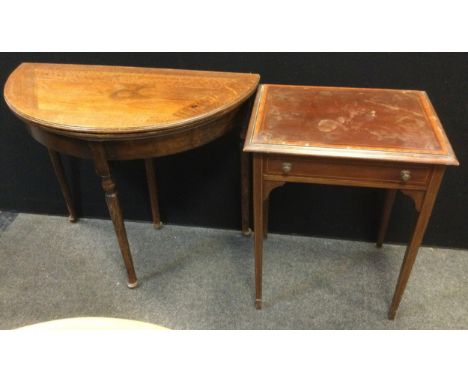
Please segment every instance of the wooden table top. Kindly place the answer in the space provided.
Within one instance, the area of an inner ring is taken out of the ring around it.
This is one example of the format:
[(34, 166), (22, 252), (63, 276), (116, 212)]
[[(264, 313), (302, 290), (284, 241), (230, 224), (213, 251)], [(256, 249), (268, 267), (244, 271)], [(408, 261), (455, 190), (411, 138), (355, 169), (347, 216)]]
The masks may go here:
[(459, 165), (437, 116), (425, 91), (405, 90), (276, 85), (262, 85), (258, 92), (245, 144), (245, 151), (270, 153), (383, 160), (451, 165)]
[(253, 74), (129, 67), (23, 63), (10, 75), (5, 86), (4, 93), (5, 99), (10, 108), (22, 118), (59, 131), (64, 135), (68, 132), (104, 135), (159, 131), (195, 125), (201, 121), (217, 118), (238, 106), (254, 92), (259, 82), (259, 75)]

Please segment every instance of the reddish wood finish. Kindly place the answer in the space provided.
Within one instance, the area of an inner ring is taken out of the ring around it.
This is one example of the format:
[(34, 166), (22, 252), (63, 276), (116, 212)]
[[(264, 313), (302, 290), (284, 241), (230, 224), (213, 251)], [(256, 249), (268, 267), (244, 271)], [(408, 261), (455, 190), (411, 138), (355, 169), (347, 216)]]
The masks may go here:
[[(410, 188), (424, 188), (427, 182), (430, 172), (427, 166), (415, 165), (404, 163), (397, 164), (393, 163), (366, 162), (355, 160), (348, 160), (344, 161), (339, 159), (294, 157), (270, 155), (266, 162), (265, 174), (268, 178), (275, 175), (286, 176), (293, 178), (307, 178), (307, 182), (312, 182), (314, 178), (319, 178), (320, 183), (326, 178), (333, 182), (347, 182), (364, 185), (379, 182), (383, 188), (397, 187)], [(409, 171), (411, 179), (407, 180), (402, 179), (402, 171)], [(287, 172), (282, 168), (287, 165)]]
[(394, 319), (426, 228), (446, 165), (459, 165), (457, 160), (426, 93), (418, 91), (374, 89), (333, 88), (279, 85), (262, 85), (257, 94), (244, 148), (246, 152), (254, 152), (253, 174), (254, 184), (254, 243), (256, 294), (255, 307), (260, 310), (262, 303), (262, 272), (263, 238), (266, 234), (268, 199), (271, 190), (288, 182), (296, 182), (351, 186), (383, 188), (387, 190), (381, 225), (377, 240), (377, 246), (381, 246), (387, 229), (396, 192), (400, 190), (414, 200), (418, 218), (401, 269), (388, 317)]
[(246, 124), (241, 130), (240, 139), (240, 172), (241, 206), (241, 231), (244, 236), (250, 236), (252, 232), (250, 225), (250, 205), (251, 185), (250, 181), (251, 175), (251, 154), (243, 151), (243, 147), (244, 145), (247, 128)]
[(445, 169), (444, 167), (439, 166), (434, 168), (434, 170), (426, 191), (423, 195), (424, 199), (420, 210), (417, 219), (412, 236), (406, 250), (404, 259), (401, 268), (394, 294), (388, 315), (389, 319), (394, 319), (405, 289), (414, 263), (432, 212)]
[[(247, 153), (241, 151), (241, 212), (241, 228), (243, 236), (250, 236), (252, 232), (250, 226), (250, 184), (251, 170), (250, 172), (251, 164), (250, 155)], [(241, 139), (241, 150), (242, 150), (244, 139)]]
[(259, 90), (257, 106), (247, 136), (245, 150), (251, 152), (263, 152), (293, 155), (366, 159), (374, 159), (380, 161), (400, 161), (404, 162), (454, 165), (458, 163), (438, 118), (425, 92), (412, 90), (369, 89), (318, 87), (276, 85), (262, 85)]

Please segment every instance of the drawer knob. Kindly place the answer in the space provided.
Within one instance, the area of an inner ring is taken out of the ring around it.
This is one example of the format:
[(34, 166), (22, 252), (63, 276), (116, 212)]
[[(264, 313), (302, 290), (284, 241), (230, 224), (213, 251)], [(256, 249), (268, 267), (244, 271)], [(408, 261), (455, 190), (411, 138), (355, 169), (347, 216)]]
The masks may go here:
[(288, 174), (291, 170), (292, 168), (292, 164), (288, 162), (283, 162), (282, 165), (282, 170), (284, 174)]
[(403, 181), (405, 182), (410, 180), (411, 178), (411, 174), (410, 170), (403, 170), (400, 172), (400, 176), (402, 180)]

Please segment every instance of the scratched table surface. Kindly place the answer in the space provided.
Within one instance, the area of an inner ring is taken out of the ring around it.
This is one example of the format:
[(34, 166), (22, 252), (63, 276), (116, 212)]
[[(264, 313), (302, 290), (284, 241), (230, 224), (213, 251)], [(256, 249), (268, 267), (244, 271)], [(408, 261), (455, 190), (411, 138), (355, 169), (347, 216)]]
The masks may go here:
[(6, 84), (4, 93), (6, 102), (15, 113), (27, 121), (32, 121), (61, 133), (114, 134), (155, 132), (180, 127), (186, 127), (215, 118), (237, 107), (254, 92), (258, 84), (259, 78), (258, 74), (151, 68), (87, 65), (22, 63), (10, 76)]
[(346, 88), (277, 85), (262, 85), (257, 104), (255, 121), (248, 133), (246, 151), (253, 151), (334, 157), (342, 157), (404, 161), (440, 164), (455, 164), (456, 160), (443, 129), (425, 91), (407, 90)]

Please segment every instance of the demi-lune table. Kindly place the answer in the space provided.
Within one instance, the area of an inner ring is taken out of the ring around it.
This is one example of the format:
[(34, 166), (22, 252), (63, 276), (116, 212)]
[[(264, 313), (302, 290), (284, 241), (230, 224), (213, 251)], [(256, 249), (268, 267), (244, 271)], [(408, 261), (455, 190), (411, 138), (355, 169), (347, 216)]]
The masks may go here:
[(261, 85), (258, 91), (245, 141), (244, 151), (253, 153), (254, 242), (256, 293), (256, 306), (259, 310), (262, 305), (262, 263), (263, 241), (267, 225), (268, 199), (271, 191), (287, 182), (293, 182), (380, 188), (387, 189), (382, 218), (377, 240), (378, 248), (382, 245), (397, 190), (413, 199), (417, 213), (417, 220), (401, 268), (388, 316), (394, 319), (433, 208), (446, 165), (459, 165), (455, 155), (426, 93), (422, 91), (271, 85)]
[[(108, 208), (115, 230), (128, 275), (128, 287), (137, 287), (137, 281), (118, 197), (116, 185), (111, 175), (109, 160), (145, 159), (145, 164), (154, 226), (159, 227), (160, 223), (153, 158), (177, 153), (201, 146), (223, 135), (237, 123), (235, 117), (241, 106), (256, 90), (260, 76), (255, 74), (109, 66), (22, 63), (9, 77), (4, 88), (4, 97), (9, 107), (25, 124), (32, 137), (47, 147), (57, 177), (72, 221), (77, 218), (59, 153), (93, 160), (97, 173), (100, 177)], [(248, 175), (246, 158), (242, 158), (242, 167), (246, 171), (242, 176), (242, 231), (248, 234)]]

